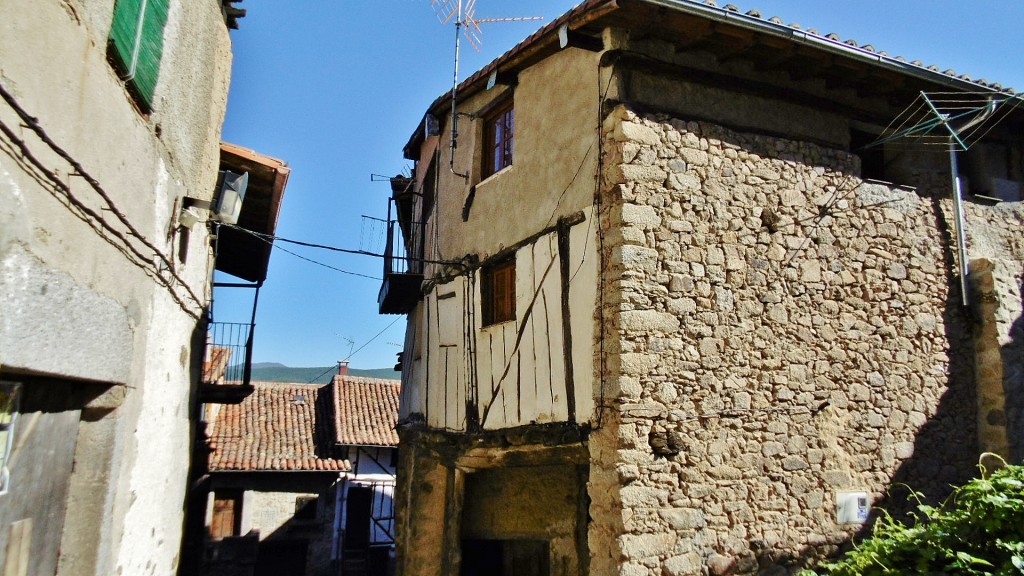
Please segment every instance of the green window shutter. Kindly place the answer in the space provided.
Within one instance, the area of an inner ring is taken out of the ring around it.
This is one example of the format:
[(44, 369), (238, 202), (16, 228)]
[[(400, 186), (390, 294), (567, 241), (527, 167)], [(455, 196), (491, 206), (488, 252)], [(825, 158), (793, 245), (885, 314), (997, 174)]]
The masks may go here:
[(145, 109), (151, 109), (160, 66), (163, 43), (163, 33), (167, 18), (169, 0), (117, 0), (110, 37), (110, 50), (112, 58), (129, 88), (138, 99)]

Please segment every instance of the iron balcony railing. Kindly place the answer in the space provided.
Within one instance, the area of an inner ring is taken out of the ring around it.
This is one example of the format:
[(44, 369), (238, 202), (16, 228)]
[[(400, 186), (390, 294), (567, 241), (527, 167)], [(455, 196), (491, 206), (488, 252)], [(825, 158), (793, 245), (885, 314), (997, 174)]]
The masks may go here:
[(418, 222), (400, 223), (395, 220), (389, 220), (387, 226), (387, 239), (384, 254), (384, 274), (422, 274), (423, 242), (422, 224)]
[(378, 296), (379, 312), (383, 314), (404, 314), (412, 310), (421, 297), (421, 288), (423, 277), (423, 225), (417, 222), (392, 219), (389, 209), (384, 254), (384, 270), (382, 286)]
[(247, 323), (210, 322), (208, 326), (206, 354), (204, 365), (203, 383), (217, 385), (249, 385), (251, 377), (252, 351), (254, 324)]

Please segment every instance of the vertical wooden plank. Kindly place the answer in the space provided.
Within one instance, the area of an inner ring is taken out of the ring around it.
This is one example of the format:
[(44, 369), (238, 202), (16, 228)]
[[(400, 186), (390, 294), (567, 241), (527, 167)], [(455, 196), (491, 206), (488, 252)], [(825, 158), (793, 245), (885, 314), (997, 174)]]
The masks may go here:
[(433, 423), (430, 416), (430, 403), (431, 375), (430, 359), (433, 351), (430, 336), (431, 316), (434, 310), (433, 301), (433, 293), (425, 295), (423, 307), (424, 314), (422, 325), (423, 329), (422, 339), (423, 343), (422, 352), (422, 375), (423, 373), (422, 411), (425, 421), (429, 424)]
[(485, 425), (483, 414), (492, 398), (496, 378), (492, 364), (492, 358), (494, 354), (494, 330), (479, 330), (477, 354), (477, 370), (478, 380), (477, 384), (479, 403), (478, 409), (481, 427)]
[[(514, 384), (515, 373), (511, 370), (506, 370), (506, 365), (514, 365), (515, 359), (513, 355), (519, 320), (501, 325), (501, 351), (497, 364), (494, 368), (498, 385), (495, 390), (497, 395), (496, 405), (501, 407), (501, 426), (506, 426), (509, 421), (509, 409), (508, 400), (510, 391), (514, 391)], [(522, 313), (517, 311), (517, 315)]]
[[(537, 344), (538, 332), (532, 318), (524, 318), (522, 322), (526, 335), (522, 338), (516, 368), (518, 379), (516, 393), (517, 410), (515, 424), (521, 424), (529, 422), (534, 411), (537, 380), (536, 368)], [(527, 304), (517, 304), (517, 306), (528, 306), (529, 296), (534, 292), (537, 281), (537, 256), (534, 246), (531, 246), (529, 252), (523, 251), (523, 256), (520, 260), (517, 288), (517, 293), (522, 293)]]
[(528, 421), (533, 420), (544, 422), (550, 420), (549, 415), (552, 411), (552, 405), (550, 347), (550, 322), (546, 300), (544, 272), (551, 260), (552, 256), (548, 243), (542, 237), (533, 245), (536, 256), (534, 267), (535, 284), (532, 291), (540, 294), (534, 307), (533, 318), (535, 329), (538, 333), (538, 348), (535, 363), (535, 371), (536, 377), (535, 386), (536, 392)]
[(557, 236), (560, 270), (561, 322), (562, 326), (563, 344), (562, 354), (564, 363), (564, 371), (565, 393), (567, 405), (567, 417), (569, 422), (576, 422), (576, 406), (573, 359), (572, 354), (572, 340), (570, 298), (570, 229), (563, 219), (558, 223)]
[(439, 371), (440, 382), (443, 387), (444, 428), (459, 429), (462, 425), (461, 415), (464, 411), (462, 396), (460, 392), (461, 351), (463, 336), (464, 301), (459, 280), (436, 286), (435, 294), (437, 299), (437, 329), (438, 353), (444, 366)]
[(429, 316), (424, 324), (426, 326), (427, 350), (426, 368), (427, 406), (426, 419), (431, 425), (440, 427), (444, 425), (444, 382), (443, 378), (444, 364), (438, 341), (438, 316), (437, 291), (433, 290), (426, 299), (430, 304)]
[(475, 329), (472, 325), (474, 299), (471, 295), (472, 284), (468, 278), (463, 277), (458, 279), (457, 288), (462, 305), (461, 314), (461, 336), (459, 384), (462, 394), (460, 401), (459, 429), (468, 431), (470, 417), (467, 411), (473, 399), (472, 383), (474, 379), (472, 371), (476, 369), (472, 363), (472, 348)]
[(479, 306), (480, 299), (477, 294), (478, 284), (476, 275), (471, 274), (467, 279), (464, 289), (467, 304), (466, 309), (466, 357), (467, 399), (467, 429), (471, 427), (475, 428), (479, 423), (481, 411), (480, 405), (482, 401), (481, 378), (479, 361), (481, 345), (480, 333), (478, 323), (481, 317)]
[[(596, 226), (580, 224), (572, 227), (570, 231), (570, 250), (569, 303), (572, 314), (564, 319), (572, 335), (571, 353), (574, 369), (573, 379), (577, 418), (585, 421), (593, 417), (596, 404), (595, 399), (600, 393), (600, 375), (597, 367), (599, 352), (597, 333), (598, 325), (595, 319), (595, 312), (600, 305), (598, 291), (600, 273), (597, 234)], [(589, 210), (587, 217), (594, 218), (594, 210)]]
[(10, 525), (3, 576), (26, 576), (28, 572), (32, 535), (32, 517), (14, 522)]
[[(551, 404), (546, 416), (549, 421), (568, 421), (568, 414), (563, 353), (563, 327), (561, 309), (561, 283), (560, 274), (548, 274), (544, 283), (545, 304), (548, 321), (546, 326), (547, 330), (548, 346), (546, 361), (549, 377), (548, 384), (549, 396)], [(549, 234), (544, 240), (547, 246), (549, 263), (559, 259), (557, 234)]]

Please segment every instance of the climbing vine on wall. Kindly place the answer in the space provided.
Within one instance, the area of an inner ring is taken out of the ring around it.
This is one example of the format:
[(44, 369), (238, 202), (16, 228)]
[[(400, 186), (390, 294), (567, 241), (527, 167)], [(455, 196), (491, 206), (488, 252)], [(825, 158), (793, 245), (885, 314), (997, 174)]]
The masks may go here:
[[(1009, 575), (1024, 575), (1024, 466), (1005, 466), (959, 487), (939, 506), (918, 505), (915, 522), (904, 524), (885, 513), (878, 521), (871, 537), (859, 543), (839, 561), (820, 566), (817, 572), (805, 571), (802, 576), (826, 575), (835, 576), (880, 576), (914, 574)], [(920, 494), (913, 494), (913, 498), (921, 500)]]

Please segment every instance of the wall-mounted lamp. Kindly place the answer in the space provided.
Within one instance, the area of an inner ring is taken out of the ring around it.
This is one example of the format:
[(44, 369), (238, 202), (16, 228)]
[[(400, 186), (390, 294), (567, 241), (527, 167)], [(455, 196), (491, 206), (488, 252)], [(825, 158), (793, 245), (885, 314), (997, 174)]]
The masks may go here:
[[(232, 225), (237, 224), (247, 188), (249, 176), (248, 171), (240, 174), (225, 170), (220, 172), (213, 203), (188, 197), (184, 198), (183, 206), (178, 216), (178, 225), (187, 228), (192, 228), (197, 223), (212, 220)], [(208, 217), (204, 218), (204, 211), (208, 211)]]
[(240, 174), (225, 170), (220, 172), (218, 183), (218, 190), (210, 210), (210, 218), (231, 225), (237, 224), (247, 188), (249, 176), (248, 171)]

